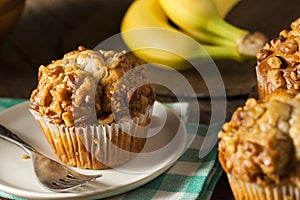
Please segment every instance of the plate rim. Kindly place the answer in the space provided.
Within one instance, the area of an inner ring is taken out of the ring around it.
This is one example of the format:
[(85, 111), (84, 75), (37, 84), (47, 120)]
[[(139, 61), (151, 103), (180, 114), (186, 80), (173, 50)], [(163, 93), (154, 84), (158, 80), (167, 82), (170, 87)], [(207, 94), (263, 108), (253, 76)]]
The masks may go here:
[[(179, 150), (174, 153), (171, 160), (157, 170), (151, 173), (146, 173), (146, 175), (141, 178), (126, 185), (117, 187), (111, 188), (103, 192), (97, 190), (93, 191), (91, 190), (79, 192), (57, 193), (45, 190), (46, 191), (29, 191), (25, 188), (16, 188), (12, 186), (8, 186), (0, 180), (0, 191), (19, 197), (26, 198), (34, 198), (59, 199), (66, 199), (70, 198), (74, 199), (91, 198), (105, 198), (121, 194), (129, 191), (139, 187), (151, 181), (156, 178), (163, 173), (173, 165), (184, 152), (187, 138), (187, 131), (185, 126), (182, 120), (176, 112), (166, 106), (162, 102), (155, 101), (154, 106), (158, 107), (160, 106), (164, 108), (169, 115), (173, 115), (179, 120), (181, 125), (180, 127), (181, 131), (180, 130), (181, 137), (184, 141), (180, 147)], [(28, 108), (29, 101), (27, 100), (4, 110), (0, 112), (0, 123), (3, 123), (3, 125), (8, 122), (3, 122), (3, 115), (11, 114), (18, 109), (23, 109), (26, 105)], [(25, 117), (29, 112), (22, 115)]]

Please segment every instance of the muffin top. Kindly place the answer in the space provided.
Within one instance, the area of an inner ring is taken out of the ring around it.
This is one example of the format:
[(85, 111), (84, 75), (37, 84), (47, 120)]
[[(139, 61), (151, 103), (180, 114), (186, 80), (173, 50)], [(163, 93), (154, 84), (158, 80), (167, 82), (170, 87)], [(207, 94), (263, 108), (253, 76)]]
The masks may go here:
[(87, 49), (81, 46), (78, 49), (65, 54), (63, 58), (52, 62), (46, 66), (42, 65), (39, 67), (37, 88), (33, 90), (30, 99), (30, 109), (37, 111), (40, 115), (48, 118), (51, 123), (60, 124), (64, 124), (68, 126), (80, 125), (81, 126), (95, 124), (110, 124), (117, 121), (122, 121), (139, 116), (146, 113), (147, 109), (152, 106), (155, 100), (155, 95), (154, 90), (150, 84), (146, 82), (147, 79), (145, 71), (145, 67), (141, 66), (144, 62), (126, 54), (126, 52), (106, 51), (99, 50), (99, 51)]
[(263, 48), (257, 55), (257, 60), (259, 63), (257, 67), (258, 74), (263, 77), (257, 77), (264, 80), (274, 88), (274, 90), (278, 88), (282, 88), (290, 90), (292, 92), (300, 92), (300, 28), (300, 18), (291, 23), (290, 30), (285, 29), (280, 32), (279, 37), (273, 39), (266, 44)]
[(300, 133), (300, 95), (293, 95), (282, 90), (277, 90), (262, 101), (258, 101), (252, 98), (248, 99), (244, 106), (237, 109), (229, 122), (224, 124), (222, 129), (219, 133), (219, 159), (222, 166), (225, 171), (239, 179), (250, 182), (254, 182), (262, 185), (269, 184), (277, 184), (288, 181), (300, 186)]

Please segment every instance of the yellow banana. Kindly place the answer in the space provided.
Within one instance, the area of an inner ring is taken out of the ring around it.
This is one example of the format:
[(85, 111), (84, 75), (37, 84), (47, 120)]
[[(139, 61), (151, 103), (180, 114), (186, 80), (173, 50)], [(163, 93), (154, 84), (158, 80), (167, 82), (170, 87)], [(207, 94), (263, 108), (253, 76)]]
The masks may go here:
[[(246, 57), (240, 54), (235, 47), (227, 46), (212, 46), (200, 44), (193, 40), (185, 34), (169, 24), (168, 18), (157, 0), (135, 0), (130, 6), (126, 12), (121, 23), (121, 31), (123, 39), (129, 48), (139, 57), (150, 63), (157, 63), (169, 66), (176, 69), (182, 70), (190, 67), (186, 60), (201, 57), (207, 57), (208, 55), (215, 59), (225, 59), (242, 60), (246, 58)], [(219, 38), (206, 33), (206, 37), (212, 39)]]
[(205, 30), (208, 32), (218, 35), (234, 42), (238, 41), (241, 38), (248, 34), (248, 31), (243, 30), (236, 27), (226, 22), (220, 15), (215, 5), (212, 0), (159, 0), (159, 2), (164, 11), (171, 20), (178, 26), (182, 29), (187, 32), (191, 29), (200, 30)]
[(241, 1), (239, 0), (213, 0), (214, 3), (218, 12), (222, 18), (225, 18), (226, 16), (233, 7)]
[[(190, 36), (199, 41), (207, 44), (220, 45), (232, 46), (236, 46), (237, 45), (236, 42), (228, 40), (212, 33), (211, 33), (204, 29), (194, 29), (188, 28), (183, 30), (186, 33)], [(225, 17), (227, 14), (240, 0), (212, 0), (217, 10), (217, 11), (222, 18), (226, 18)]]
[[(246, 30), (241, 29), (227, 22), (222, 18), (213, 1), (214, 0), (158, 0), (164, 11), (169, 18), (178, 26), (187, 33), (194, 37), (197, 36), (193, 34), (205, 30), (208, 34), (216, 35), (225, 40), (231, 41), (233, 46), (236, 46), (240, 53), (250, 56), (254, 57), (263, 46), (267, 40), (264, 34), (258, 33), (251, 34)], [(230, 46), (230, 44), (225, 44), (226, 46)], [(201, 41), (201, 37), (197, 39)]]
[[(201, 29), (193, 29), (189, 28), (184, 32), (186, 33), (190, 36), (197, 40), (204, 43), (217, 45), (236, 46), (237, 46), (237, 43), (233, 41), (231, 41), (209, 32), (207, 30)], [(222, 18), (225, 18), (228, 13), (240, 0), (212, 0), (219, 14)]]

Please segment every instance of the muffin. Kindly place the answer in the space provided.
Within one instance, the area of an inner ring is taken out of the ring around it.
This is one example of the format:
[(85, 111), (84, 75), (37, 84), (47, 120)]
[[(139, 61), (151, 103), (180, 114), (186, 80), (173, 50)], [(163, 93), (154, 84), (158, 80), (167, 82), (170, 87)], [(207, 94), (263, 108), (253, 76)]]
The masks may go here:
[(126, 162), (132, 158), (143, 149), (147, 136), (147, 131), (151, 118), (151, 114), (155, 98), (155, 93), (153, 88), (147, 80), (145, 68), (142, 61), (135, 58), (125, 52), (95, 50), (87, 49), (81, 46), (76, 50), (72, 51), (64, 55), (62, 59), (53, 61), (46, 66), (42, 65), (39, 67), (38, 78), (38, 82), (30, 97), (30, 102), (29, 109), (38, 123), (42, 130), (53, 151), (62, 162), (70, 166), (88, 169), (105, 169), (117, 166)]
[(233, 193), (236, 199), (248, 199), (271, 200), (276, 199), (280, 200), (293, 199), (300, 199), (300, 100), (300, 95), (291, 94), (283, 90), (277, 90), (263, 100), (248, 99), (244, 106), (237, 109), (229, 122), (224, 124), (222, 129), (219, 133), (218, 156), (222, 167), (226, 173)]
[(292, 93), (298, 93), (300, 90), (300, 24), (300, 18), (291, 23), (290, 30), (285, 29), (280, 32), (279, 37), (273, 39), (266, 44), (261, 51), (257, 54), (257, 58), (258, 64), (256, 68), (257, 79), (258, 89), (258, 95), (260, 99), (264, 99), (263, 98), (277, 89), (280, 88), (287, 90)]

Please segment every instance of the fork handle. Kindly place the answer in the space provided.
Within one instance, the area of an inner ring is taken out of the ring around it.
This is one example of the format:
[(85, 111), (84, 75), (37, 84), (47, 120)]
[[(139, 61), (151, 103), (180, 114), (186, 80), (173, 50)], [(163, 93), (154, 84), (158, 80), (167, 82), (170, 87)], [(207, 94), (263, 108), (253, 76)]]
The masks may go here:
[(31, 156), (31, 152), (34, 151), (35, 151), (35, 149), (19, 137), (15, 134), (12, 132), (7, 128), (0, 124), (0, 138), (2, 138), (15, 144), (22, 148)]

